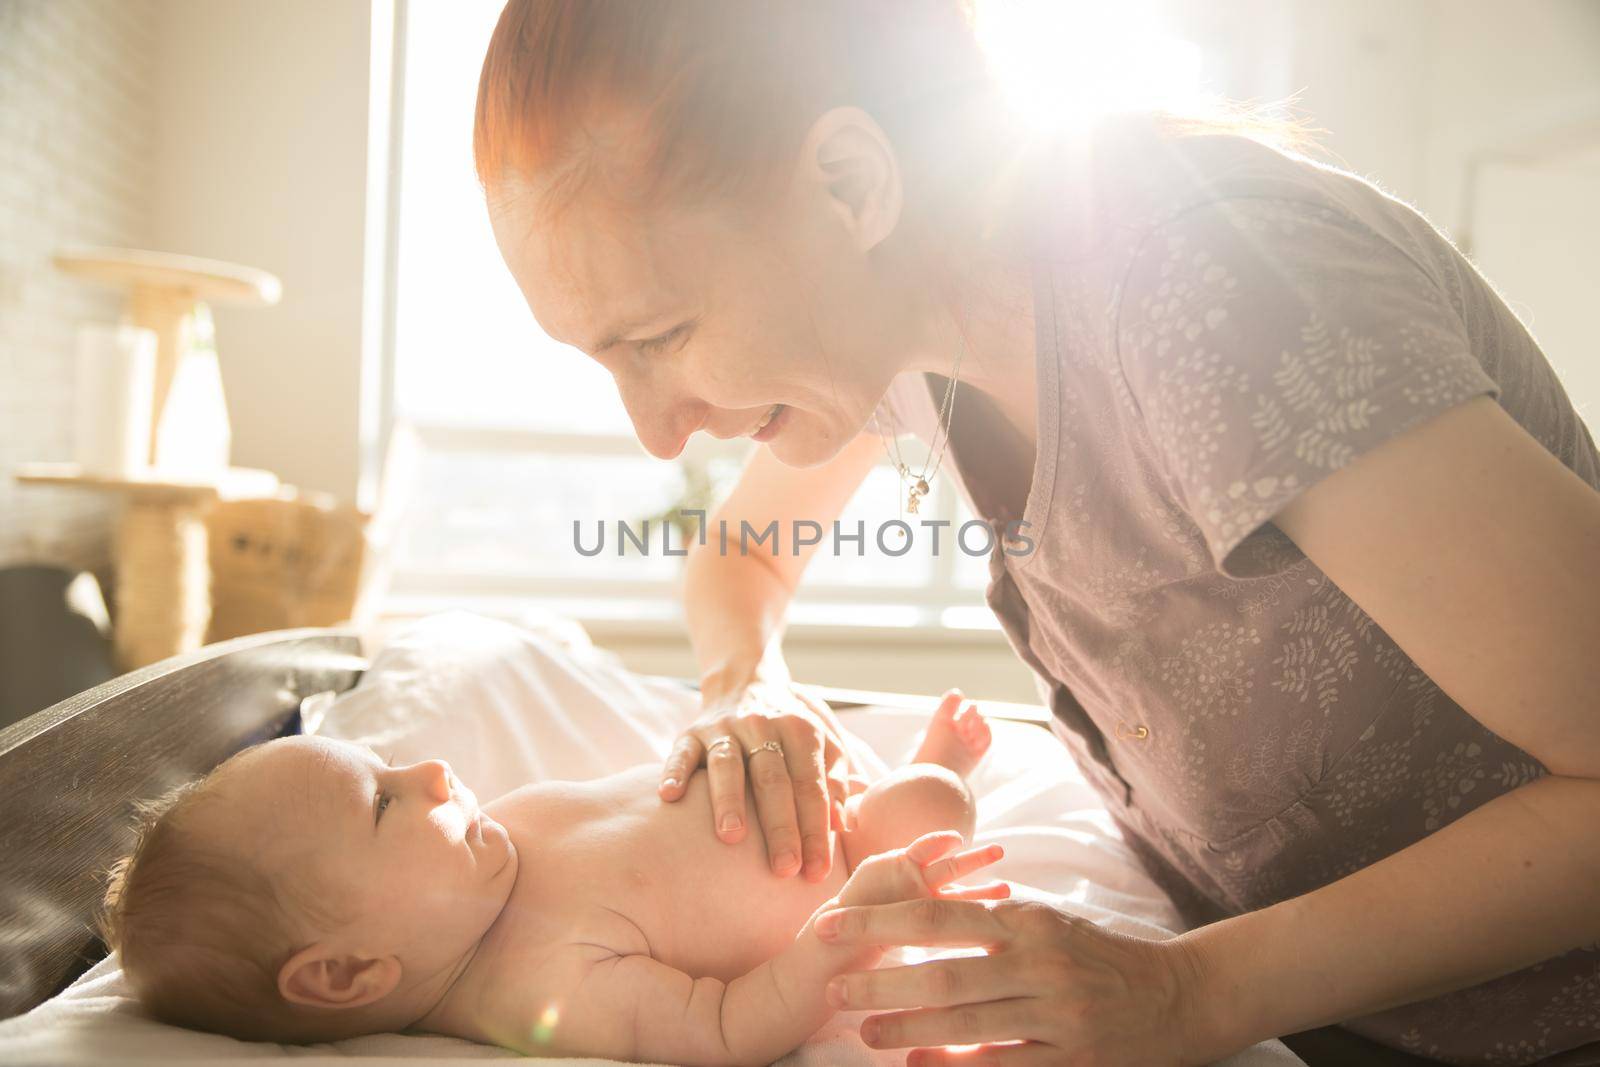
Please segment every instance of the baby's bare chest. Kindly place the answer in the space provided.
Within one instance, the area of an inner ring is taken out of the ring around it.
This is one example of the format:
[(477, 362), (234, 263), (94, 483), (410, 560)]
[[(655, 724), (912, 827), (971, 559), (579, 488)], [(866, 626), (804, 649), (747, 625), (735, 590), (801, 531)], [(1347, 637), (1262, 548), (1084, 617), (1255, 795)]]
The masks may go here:
[(709, 793), (704, 774), (694, 777), (685, 797), (673, 804), (662, 803), (655, 795), (656, 768), (641, 768), (497, 814), (512, 833), (522, 860), (511, 919), (539, 928), (541, 940), (556, 938), (621, 954), (643, 953), (695, 977), (735, 978), (785, 949), (817, 907), (839, 891), (847, 875), (841, 854), (830, 877), (818, 883), (772, 875), (753, 805), (747, 812), (748, 834), (741, 842), (725, 844), (712, 832)]

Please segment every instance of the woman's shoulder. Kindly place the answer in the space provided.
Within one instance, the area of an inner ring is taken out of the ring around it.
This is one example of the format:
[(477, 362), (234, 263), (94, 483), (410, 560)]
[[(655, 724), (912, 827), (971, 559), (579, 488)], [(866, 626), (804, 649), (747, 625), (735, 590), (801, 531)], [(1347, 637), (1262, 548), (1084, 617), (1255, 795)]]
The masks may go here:
[(1372, 229), (1394, 239), (1396, 226), (1414, 226), (1420, 218), (1414, 209), (1354, 172), (1237, 132), (1178, 132), (1147, 113), (1106, 117), (1082, 137), (1062, 142), (1042, 152), (1030, 194), (1031, 229), (1045, 257), (1115, 270), (1154, 232), (1197, 209), (1222, 203), (1272, 202), (1281, 210), (1296, 210)]

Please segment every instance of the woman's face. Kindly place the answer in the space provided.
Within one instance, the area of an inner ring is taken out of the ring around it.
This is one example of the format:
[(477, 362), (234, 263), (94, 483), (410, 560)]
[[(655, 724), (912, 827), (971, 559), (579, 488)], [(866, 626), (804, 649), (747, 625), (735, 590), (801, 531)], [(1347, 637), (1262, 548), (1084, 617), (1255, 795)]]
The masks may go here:
[(674, 458), (697, 429), (723, 439), (752, 435), (788, 466), (810, 467), (827, 461), (862, 430), (893, 377), (906, 366), (915, 316), (908, 286), (883, 246), (862, 251), (824, 183), (798, 181), (758, 219), (730, 210), (666, 210), (631, 218), (600, 194), (585, 191), (556, 213), (539, 210), (541, 192), (535, 183), (490, 198), (490, 215), (499, 248), (540, 326), (553, 338), (583, 351), (611, 372), (641, 444), (657, 458)]

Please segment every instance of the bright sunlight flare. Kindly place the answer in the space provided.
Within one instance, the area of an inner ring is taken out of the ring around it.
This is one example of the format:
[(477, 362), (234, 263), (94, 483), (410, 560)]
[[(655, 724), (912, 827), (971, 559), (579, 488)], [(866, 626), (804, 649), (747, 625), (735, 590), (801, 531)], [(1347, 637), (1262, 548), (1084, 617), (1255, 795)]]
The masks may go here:
[(1201, 53), (1197, 46), (1170, 33), (1152, 3), (1131, 0), (977, 0), (975, 29), (994, 73), (1015, 110), (1029, 128), (1040, 132), (1074, 128), (1106, 113), (1139, 107), (1175, 105), (1200, 96)]

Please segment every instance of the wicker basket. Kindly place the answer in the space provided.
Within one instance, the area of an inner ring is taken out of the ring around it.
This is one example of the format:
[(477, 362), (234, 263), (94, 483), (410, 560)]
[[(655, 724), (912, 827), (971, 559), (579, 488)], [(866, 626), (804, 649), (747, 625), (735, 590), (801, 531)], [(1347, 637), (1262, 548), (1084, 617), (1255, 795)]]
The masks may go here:
[(367, 552), (367, 514), (322, 495), (287, 489), (275, 497), (219, 501), (206, 515), (209, 540), (212, 609), (207, 641), (216, 641), (251, 633), (303, 626), (327, 626), (345, 622), (354, 614)]

